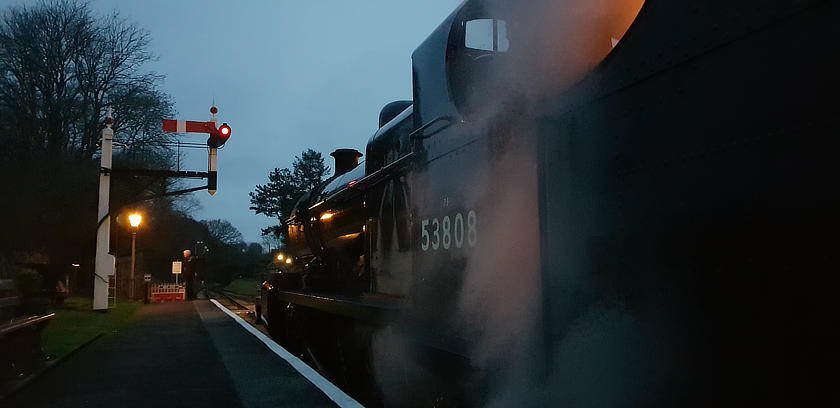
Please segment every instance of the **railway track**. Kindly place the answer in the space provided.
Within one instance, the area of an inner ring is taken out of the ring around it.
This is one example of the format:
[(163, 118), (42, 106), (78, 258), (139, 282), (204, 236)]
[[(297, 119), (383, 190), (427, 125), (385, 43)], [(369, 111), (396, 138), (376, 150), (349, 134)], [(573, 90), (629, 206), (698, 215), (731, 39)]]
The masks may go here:
[(227, 290), (219, 286), (214, 286), (210, 287), (206, 287), (203, 291), (205, 295), (208, 299), (216, 299), (220, 304), (236, 314), (265, 335), (271, 337), (265, 325), (256, 321), (255, 306), (253, 299), (247, 301), (243, 296)]
[(255, 321), (255, 306), (253, 302), (245, 299), (240, 295), (229, 291), (221, 287), (216, 286), (212, 287), (206, 287), (204, 290), (205, 294), (208, 299), (215, 299), (227, 308), (241, 317), (246, 318), (244, 319), (253, 325)]

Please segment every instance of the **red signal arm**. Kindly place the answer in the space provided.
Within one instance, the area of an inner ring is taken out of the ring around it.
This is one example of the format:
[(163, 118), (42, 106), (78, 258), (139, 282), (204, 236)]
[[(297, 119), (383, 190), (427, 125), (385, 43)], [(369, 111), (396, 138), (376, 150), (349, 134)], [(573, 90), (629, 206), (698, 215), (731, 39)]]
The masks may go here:
[(179, 120), (163, 120), (163, 131), (166, 132), (205, 133), (210, 134), (214, 134), (217, 130), (214, 122), (187, 121)]

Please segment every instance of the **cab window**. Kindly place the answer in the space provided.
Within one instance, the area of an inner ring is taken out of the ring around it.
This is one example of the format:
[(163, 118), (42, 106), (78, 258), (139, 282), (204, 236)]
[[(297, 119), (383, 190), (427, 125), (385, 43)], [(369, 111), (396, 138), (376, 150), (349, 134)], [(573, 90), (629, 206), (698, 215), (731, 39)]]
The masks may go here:
[(485, 19), (476, 19), (465, 22), (465, 47), (470, 49), (483, 51), (500, 52), (506, 52), (509, 47), (509, 41), (507, 35), (507, 28), (505, 20)]

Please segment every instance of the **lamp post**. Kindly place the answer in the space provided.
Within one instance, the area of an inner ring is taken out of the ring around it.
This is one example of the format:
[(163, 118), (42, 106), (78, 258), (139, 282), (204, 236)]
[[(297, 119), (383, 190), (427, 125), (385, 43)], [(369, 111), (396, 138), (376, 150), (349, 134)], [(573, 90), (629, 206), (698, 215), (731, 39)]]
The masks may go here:
[(135, 293), (135, 255), (136, 233), (139, 226), (142, 220), (142, 216), (137, 213), (129, 215), (129, 221), (132, 228), (132, 239), (131, 262), (130, 276), (129, 293), (129, 298), (133, 300)]

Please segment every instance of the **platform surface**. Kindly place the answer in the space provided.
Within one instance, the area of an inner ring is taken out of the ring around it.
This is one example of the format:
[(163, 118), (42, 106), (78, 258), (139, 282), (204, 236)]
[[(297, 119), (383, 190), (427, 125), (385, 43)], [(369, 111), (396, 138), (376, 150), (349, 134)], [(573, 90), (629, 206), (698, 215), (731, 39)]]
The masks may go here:
[(120, 332), (108, 334), (70, 356), (0, 403), (4, 407), (110, 407), (125, 408), (157, 406), (178, 407), (336, 407), (335, 403), (259, 339), (208, 300), (147, 305), (142, 309), (139, 321)]

